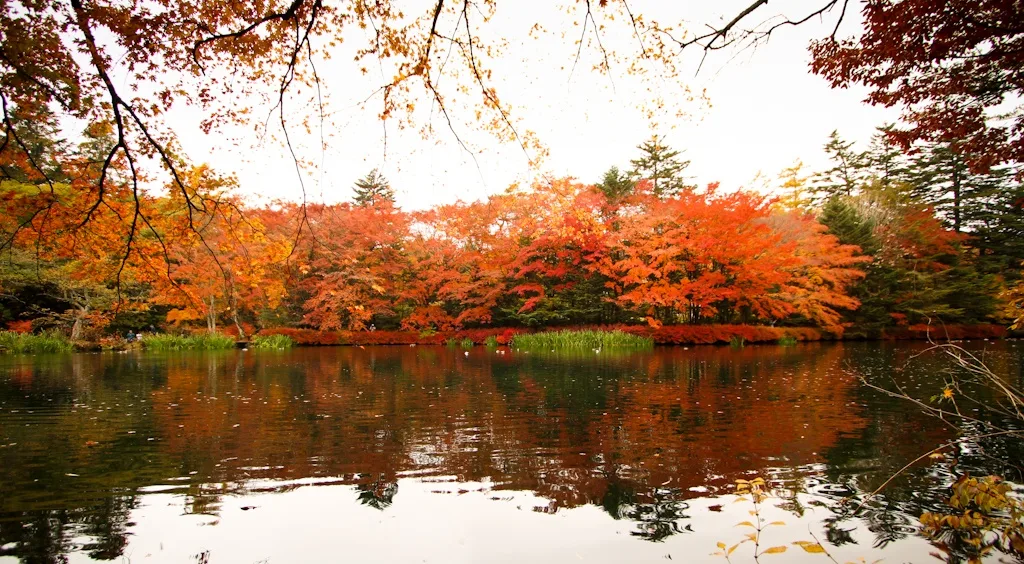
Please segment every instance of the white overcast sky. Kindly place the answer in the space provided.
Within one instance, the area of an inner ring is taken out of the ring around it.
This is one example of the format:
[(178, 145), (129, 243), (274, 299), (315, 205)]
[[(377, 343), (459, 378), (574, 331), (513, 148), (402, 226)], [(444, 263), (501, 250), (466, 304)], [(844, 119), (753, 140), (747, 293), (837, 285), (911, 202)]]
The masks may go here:
[[(349, 201), (353, 182), (377, 166), (396, 188), (398, 204), (406, 209), (420, 209), (457, 200), (471, 201), (501, 191), (514, 182), (528, 183), (548, 173), (594, 183), (611, 164), (624, 169), (639, 154), (635, 147), (656, 131), (692, 162), (689, 172), (701, 184), (720, 180), (725, 190), (751, 186), (758, 172), (772, 178), (799, 158), (812, 169), (826, 165), (822, 146), (834, 128), (848, 139), (865, 144), (878, 125), (895, 119), (895, 112), (863, 105), (864, 90), (832, 90), (825, 81), (809, 72), (809, 40), (829, 34), (836, 17), (778, 30), (767, 44), (737, 54), (721, 52), (709, 58), (698, 75), (688, 72), (685, 85), (694, 93), (706, 92), (708, 105), (687, 101), (682, 84), (655, 83), (655, 92), (671, 102), (654, 130), (639, 108), (652, 106), (647, 91), (618, 64), (607, 76), (590, 70), (600, 54), (589, 31), (581, 62), (569, 77), (583, 12), (567, 15), (545, 0), (499, 2), (495, 19), (486, 32), (502, 35), (509, 41), (504, 57), (491, 65), (499, 93), (512, 105), (520, 128), (534, 130), (550, 153), (537, 168), (531, 168), (522, 150), (514, 144), (503, 144), (466, 118), (455, 128), (474, 156), (464, 150), (436, 112), (418, 111), (420, 122), (429, 121), (436, 132), (425, 141), (419, 133), (388, 124), (385, 149), (385, 129), (378, 118), (380, 98), (361, 104), (381, 83), (381, 73), (361, 76), (341, 52), (341, 62), (320, 63), (330, 116), (325, 125), (328, 150), (319, 151), (319, 133), (293, 128), (292, 137), (302, 157), (315, 164), (303, 172), (307, 199), (328, 202)], [(290, 153), (281, 144), (242, 133), (239, 145), (224, 141), (226, 132), (200, 133), (193, 120), (195, 113), (183, 112), (173, 122), (190, 157), (238, 176), (242, 192), (255, 200), (300, 199), (303, 193)], [(685, 20), (693, 27), (735, 16), (750, 0), (669, 3), (652, 0), (631, 0), (631, 10), (664, 24)], [(598, 12), (599, 23), (606, 23), (605, 46), (624, 54), (635, 47), (627, 21), (602, 22)], [(782, 0), (770, 2), (754, 17), (759, 20), (779, 13), (802, 18), (817, 2)], [(852, 35), (858, 30), (859, 4), (853, 1), (840, 35)], [(526, 37), (531, 24), (540, 20), (550, 32), (538, 38)], [(684, 63), (694, 70), (701, 53), (697, 48), (684, 54)], [(690, 114), (684, 118), (673, 117), (676, 109)]]

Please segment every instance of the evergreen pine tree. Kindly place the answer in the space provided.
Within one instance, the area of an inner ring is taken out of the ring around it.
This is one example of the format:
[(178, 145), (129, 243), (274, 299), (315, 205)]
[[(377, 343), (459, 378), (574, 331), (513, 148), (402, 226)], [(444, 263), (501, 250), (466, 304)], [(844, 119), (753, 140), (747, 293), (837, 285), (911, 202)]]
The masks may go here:
[(879, 251), (880, 244), (874, 233), (875, 222), (863, 216), (859, 210), (853, 205), (850, 199), (839, 196), (832, 196), (822, 208), (818, 218), (819, 222), (828, 228), (828, 233), (837, 237), (842, 244), (857, 245), (865, 255), (873, 255)]
[[(0, 180), (12, 180), (25, 183), (50, 182), (70, 182), (71, 178), (62, 168), (56, 157), (68, 151), (69, 145), (67, 141), (61, 138), (57, 117), (47, 109), (30, 116), (22, 116), (18, 110), (13, 109), (8, 117), (10, 131), (0, 134)], [(18, 154), (25, 156), (24, 160), (14, 156)]]
[(912, 182), (914, 186), (914, 196), (921, 201), (935, 208), (937, 215), (959, 233), (964, 229), (963, 214), (965, 200), (973, 190), (974, 185), (984, 180), (970, 173), (964, 157), (947, 144), (930, 144), (919, 149), (912, 163)]
[(358, 206), (367, 206), (372, 205), (377, 202), (387, 201), (393, 204), (395, 200), (394, 190), (389, 184), (385, 177), (375, 168), (369, 174), (355, 182), (353, 202)]
[[(852, 323), (851, 329), (847, 331), (848, 336), (857, 337), (878, 337), (884, 328), (892, 323), (890, 312), (893, 300), (894, 289), (898, 286), (899, 274), (892, 268), (873, 260), (860, 266), (865, 271), (865, 277), (851, 289), (851, 295), (861, 302), (860, 308), (845, 315), (846, 320)], [(881, 243), (875, 235), (875, 222), (863, 215), (850, 198), (835, 195), (824, 204), (818, 217), (819, 222), (828, 228), (828, 233), (837, 237), (841, 243), (860, 246), (862, 254), (874, 257), (881, 247)]]
[(868, 150), (863, 155), (863, 164), (868, 174), (876, 180), (876, 184), (883, 189), (889, 189), (893, 187), (911, 182), (909, 167), (905, 153), (898, 147), (894, 146), (889, 140), (888, 133), (892, 126), (887, 125), (879, 128), (872, 137)]
[(852, 142), (843, 141), (837, 131), (833, 131), (824, 147), (834, 165), (832, 168), (816, 175), (813, 182), (811, 191), (816, 202), (824, 203), (836, 195), (851, 196), (856, 194), (863, 183), (867, 165), (867, 158), (865, 154), (854, 150)]
[(690, 161), (679, 161), (680, 152), (673, 150), (664, 144), (663, 139), (657, 135), (653, 135), (651, 139), (637, 146), (644, 153), (640, 158), (631, 160), (632, 170), (629, 176), (635, 180), (644, 179), (651, 181), (654, 194), (659, 197), (671, 197), (685, 190), (695, 188), (687, 182), (687, 178), (683, 174), (684, 170), (690, 165)]
[(1011, 168), (992, 169), (983, 183), (974, 186), (965, 202), (963, 213), (963, 221), (969, 237), (967, 243), (977, 251), (977, 266), (982, 272), (1000, 275), (1009, 280), (1019, 279), (1024, 265), (1024, 184), (1015, 179), (1016, 171)]
[(608, 201), (614, 203), (632, 193), (635, 187), (635, 182), (626, 175), (621, 172), (616, 166), (611, 166), (604, 174), (601, 181), (594, 186), (604, 193)]

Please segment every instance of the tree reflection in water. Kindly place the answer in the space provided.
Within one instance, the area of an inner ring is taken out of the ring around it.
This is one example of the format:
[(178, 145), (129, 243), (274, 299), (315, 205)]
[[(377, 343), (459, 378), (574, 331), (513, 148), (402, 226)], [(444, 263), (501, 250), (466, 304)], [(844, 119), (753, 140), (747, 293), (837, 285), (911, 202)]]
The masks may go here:
[[(702, 527), (692, 501), (731, 493), (734, 479), (756, 475), (768, 477), (776, 492), (775, 505), (796, 517), (828, 511), (818, 522), (832, 547), (855, 543), (852, 531), (866, 526), (879, 547), (914, 534), (917, 515), (944, 503), (952, 460), (917, 467), (857, 513), (841, 501), (873, 490), (906, 461), (949, 438), (946, 430), (895, 401), (860, 388), (855, 375), (885, 373), (915, 351), (905, 345), (868, 343), (731, 348), (661, 348), (646, 353), (586, 355), (499, 354), (475, 348), (468, 357), (460, 351), (424, 347), (303, 349), (262, 353), (99, 355), (0, 359), (0, 553), (31, 561), (60, 561), (75, 551), (102, 560), (125, 555), (140, 498), (155, 491), (185, 496), (187, 513), (218, 516), (224, 497), (293, 489), (317, 480), (353, 486), (358, 503), (385, 512), (394, 510), (401, 480), (444, 476), (459, 484), (486, 482), (492, 490), (528, 491), (546, 501), (536, 509), (550, 513), (587, 505), (597, 506), (613, 519), (633, 522), (632, 536), (656, 542)], [(898, 373), (908, 387), (926, 389), (938, 371), (924, 359), (916, 370)], [(959, 469), (981, 461), (958, 459)]]

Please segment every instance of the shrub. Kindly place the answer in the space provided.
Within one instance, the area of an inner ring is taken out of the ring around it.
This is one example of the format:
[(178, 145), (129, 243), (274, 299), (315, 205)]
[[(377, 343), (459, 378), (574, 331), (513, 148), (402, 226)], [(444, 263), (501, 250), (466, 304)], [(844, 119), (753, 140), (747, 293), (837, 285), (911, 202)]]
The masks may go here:
[(251, 348), (264, 349), (282, 349), (291, 348), (294, 344), (293, 340), (288, 335), (275, 334), (271, 335), (255, 335), (250, 344)]
[(484, 343), (486, 347), (492, 349), (498, 347), (498, 342), (497, 337), (492, 335), (487, 338)]
[(460, 343), (461, 348), (466, 349), (470, 349), (474, 346), (474, 341), (470, 338), (466, 337), (461, 340)]
[(159, 351), (184, 350), (220, 350), (233, 348), (235, 344), (234, 338), (221, 334), (202, 333), (194, 335), (181, 335), (161, 334), (147, 335), (141, 339), (141, 343), (145, 349)]
[(796, 338), (790, 335), (784, 335), (778, 339), (778, 344), (781, 346), (795, 346), (798, 342)]
[(341, 339), (339, 334), (335, 332), (326, 332), (309, 329), (300, 329), (292, 328), (278, 327), (264, 330), (259, 334), (266, 336), (275, 335), (281, 335), (289, 337), (293, 343), (303, 346), (337, 345), (341, 343)]
[(650, 338), (630, 334), (617, 330), (610, 331), (594, 330), (564, 330), (558, 331), (516, 335), (513, 339), (513, 345), (517, 348), (545, 350), (577, 350), (613, 348), (649, 349), (653, 347), (654, 341)]
[(17, 333), (31, 333), (32, 329), (32, 320), (17, 320), (8, 322), (7, 326), (8, 330)]

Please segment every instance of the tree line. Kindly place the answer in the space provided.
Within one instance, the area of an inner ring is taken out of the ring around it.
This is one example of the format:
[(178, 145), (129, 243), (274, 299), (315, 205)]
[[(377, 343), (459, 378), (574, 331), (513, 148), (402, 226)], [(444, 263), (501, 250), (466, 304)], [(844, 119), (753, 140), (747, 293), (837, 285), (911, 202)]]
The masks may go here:
[[(0, 265), (0, 321), (13, 328), (63, 327), (75, 339), (148, 326), (237, 330), (241, 335), (265, 327), (308, 327), (326, 330), (394, 329), (436, 331), (487, 326), (540, 327), (591, 324), (753, 324), (818, 327), (837, 334), (877, 337), (885, 328), (931, 322), (951, 323), (1012, 322), (1020, 318), (1024, 190), (1010, 165), (977, 175), (943, 145), (921, 145), (914, 153), (892, 149), (881, 133), (864, 152), (834, 134), (825, 147), (835, 166), (812, 174), (799, 165), (783, 171), (775, 197), (749, 190), (727, 191), (714, 184), (698, 188), (685, 173), (688, 163), (658, 135), (641, 144), (627, 171), (612, 168), (594, 185), (553, 177), (469, 203), (459, 202), (412, 213), (397, 208), (389, 182), (376, 169), (356, 182), (352, 203), (246, 205), (234, 180), (204, 166), (182, 167), (181, 183), (193, 205), (183, 209), (174, 203), (174, 184), (162, 191), (135, 191), (126, 173), (120, 182), (97, 183), (103, 169), (93, 148), (108, 131), (90, 130), (79, 147), (58, 147), (41, 128), (34, 164), (4, 160), (0, 196), (3, 255)], [(34, 171), (42, 164), (48, 169), (45, 178)]]

